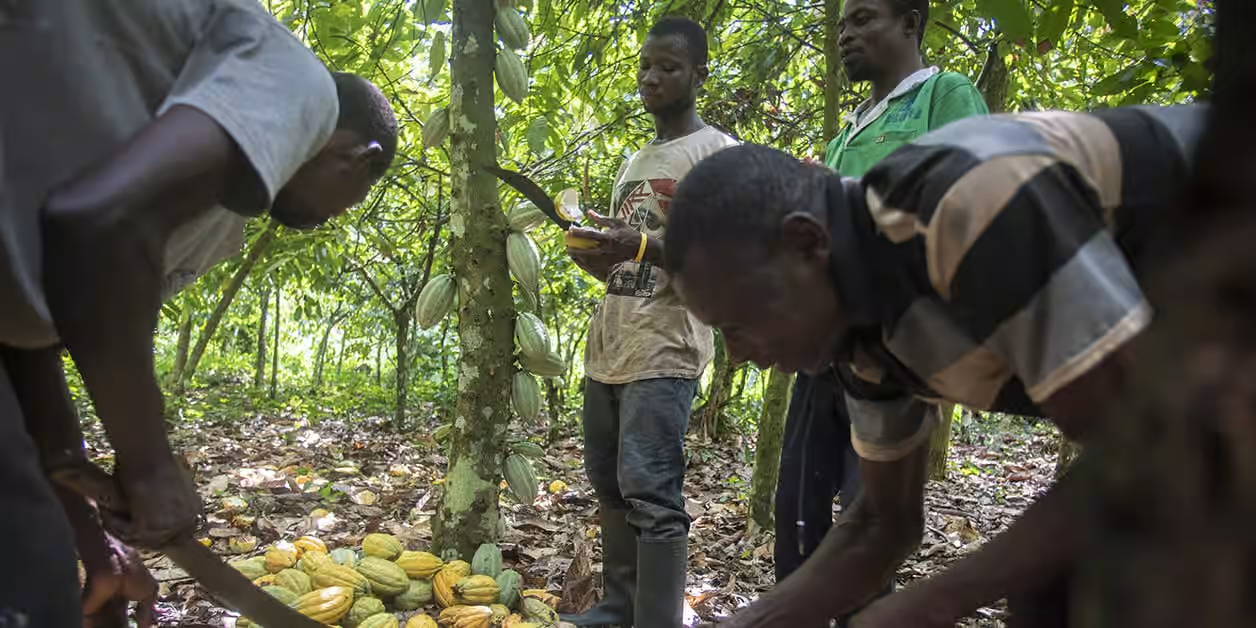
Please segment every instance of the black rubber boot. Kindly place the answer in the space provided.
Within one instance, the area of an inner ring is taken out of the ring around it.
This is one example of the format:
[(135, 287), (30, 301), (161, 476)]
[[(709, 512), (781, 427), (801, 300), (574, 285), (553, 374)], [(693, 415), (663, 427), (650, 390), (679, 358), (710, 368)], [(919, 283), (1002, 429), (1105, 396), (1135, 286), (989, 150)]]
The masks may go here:
[(638, 546), (638, 573), (635, 618), (637, 628), (679, 628), (683, 626), (684, 591), (687, 562), (687, 539), (682, 537), (676, 539), (641, 541)]
[(595, 606), (578, 615), (561, 615), (561, 620), (583, 627), (619, 627), (628, 628), (633, 625), (634, 596), (637, 580), (638, 544), (636, 529), (627, 522), (628, 509), (602, 507), (598, 513), (602, 531), (603, 551), (603, 574), (604, 596)]

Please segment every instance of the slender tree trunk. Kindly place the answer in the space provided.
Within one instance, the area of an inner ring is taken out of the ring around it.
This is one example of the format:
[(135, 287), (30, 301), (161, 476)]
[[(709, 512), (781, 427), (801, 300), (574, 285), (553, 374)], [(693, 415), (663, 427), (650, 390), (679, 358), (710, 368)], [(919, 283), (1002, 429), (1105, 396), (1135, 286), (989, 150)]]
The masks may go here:
[(930, 437), (928, 463), (928, 475), (929, 479), (941, 481), (946, 479), (947, 459), (951, 437), (952, 425), (955, 404), (949, 403), (936, 405), (936, 409), (939, 414), (939, 424)]
[(169, 383), (178, 389), (182, 380), (182, 375), (187, 363), (193, 321), (190, 304), (185, 303), (181, 313), (174, 364), (169, 377)]
[(992, 42), (989, 47), (986, 60), (977, 82), (977, 87), (982, 94), (988, 109), (991, 114), (1001, 113), (1005, 111), (1009, 88), (1009, 70), (1003, 57), (997, 42)]
[(338, 379), (341, 375), (343, 362), (345, 355), (346, 346), (348, 334), (347, 330), (341, 333), (341, 335), (336, 367), (336, 375)]
[(376, 340), (375, 367), (375, 383), (377, 387), (382, 385), (382, 355), (383, 337), (381, 333)]
[(842, 17), (843, 0), (825, 0), (824, 26), (825, 30), (824, 43), (825, 67), (825, 106), (823, 124), (823, 140), (826, 144), (836, 136), (840, 130), (841, 98), (848, 88), (847, 80), (841, 63), (838, 42), (839, 35), (837, 26)]
[(253, 387), (260, 390), (265, 381), (265, 376), (267, 341), (266, 329), (270, 300), (270, 289), (267, 285), (261, 296), (261, 310), (258, 323), (256, 353), (254, 364), (254, 372)]
[(321, 388), (323, 381), (323, 374), (328, 344), (330, 336), (335, 327), (342, 319), (342, 311), (339, 307), (329, 318), (320, 342), (316, 355), (313, 386), (315, 390)]
[(771, 369), (763, 400), (762, 412), (758, 423), (750, 507), (751, 521), (761, 528), (770, 530), (773, 526), (774, 499), (777, 484), (783, 440), (784, 424), (788, 409), (792, 375)]
[(394, 313), (396, 332), (395, 407), (393, 422), (395, 429), (400, 430), (404, 429), (406, 417), (406, 407), (408, 392), (409, 366), (409, 355), (408, 348), (410, 329), (410, 309), (404, 308)]
[(205, 350), (227, 310), (264, 251), (273, 240), (277, 233), (278, 223), (271, 219), (267, 228), (254, 243), (229, 283), (218, 303), (203, 327), (182, 374), (181, 382), (189, 381), (195, 373)]
[(514, 311), (511, 280), (505, 258), (506, 221), (498, 205), (496, 179), (477, 165), (495, 163), (494, 78), (494, 0), (454, 0), (450, 116), (457, 121), (451, 136), (451, 254), (459, 291), (459, 393), (449, 450), (450, 466), (433, 532), (437, 548), (456, 548), (464, 555), (471, 555), (479, 544), (501, 539), (505, 525), (498, 508), (498, 480), (510, 413), (509, 396), (512, 373)]
[(735, 366), (731, 364), (722, 335), (715, 333), (715, 352), (712, 379), (705, 404), (696, 412), (696, 421), (691, 429), (712, 440), (719, 440), (721, 416), (728, 398), (735, 373)]
[(271, 359), (271, 367), (269, 397), (273, 400), (277, 394), (277, 379), (278, 369), (279, 347), (281, 332), (281, 323), (282, 319), (281, 310), (281, 305), (282, 285), (278, 285), (275, 290), (274, 319), (274, 335)]

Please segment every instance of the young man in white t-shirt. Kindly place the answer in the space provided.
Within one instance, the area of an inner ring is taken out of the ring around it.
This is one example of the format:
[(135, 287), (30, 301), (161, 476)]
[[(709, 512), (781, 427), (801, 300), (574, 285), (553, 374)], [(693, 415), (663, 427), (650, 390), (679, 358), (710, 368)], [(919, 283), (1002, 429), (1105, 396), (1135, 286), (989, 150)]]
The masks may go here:
[(700, 160), (737, 142), (732, 137), (702, 123), (694, 103), (707, 74), (707, 40), (702, 27), (686, 18), (666, 18), (653, 26), (640, 53), (638, 88), (645, 109), (654, 116), (656, 138), (631, 156), (621, 167), (613, 193), (611, 218), (590, 212), (590, 218), (605, 230), (573, 228), (572, 234), (599, 241), (597, 248), (567, 251), (580, 267), (607, 283), (607, 294), (591, 321), (585, 357), (586, 383), (583, 414), (585, 468), (598, 496), (603, 545), (604, 599), (590, 611), (563, 619), (580, 626), (638, 626), (654, 628), (677, 628), (682, 621), (689, 518), (685, 511), (682, 487), (684, 470), (683, 439), (698, 380), (713, 355), (711, 331), (682, 307), (660, 265), (664, 248), (662, 237), (671, 195), (678, 181)]
[(244, 218), (266, 211), (281, 224), (310, 229), (361, 201), (390, 165), (396, 148), (396, 120), (386, 99), (370, 82), (349, 74), (331, 74), (306, 47), (254, 0), (22, 0), (0, 4), (0, 73), (11, 87), (0, 100), (0, 476), (0, 537), (11, 539), (9, 560), (25, 566), (19, 575), (0, 576), (0, 626), (83, 626), (68, 514), (88, 576), (88, 610), (136, 597), (133, 584), (102, 537), (85, 503), (59, 503), (41, 470), (82, 456), (81, 435), (65, 394), (59, 359), (60, 347), (68, 346), (117, 455), (116, 475), (125, 494), (137, 544), (156, 546), (195, 527), (201, 502), (172, 455), (166, 436), (161, 393), (153, 373), (152, 334), (162, 299), (237, 249)]

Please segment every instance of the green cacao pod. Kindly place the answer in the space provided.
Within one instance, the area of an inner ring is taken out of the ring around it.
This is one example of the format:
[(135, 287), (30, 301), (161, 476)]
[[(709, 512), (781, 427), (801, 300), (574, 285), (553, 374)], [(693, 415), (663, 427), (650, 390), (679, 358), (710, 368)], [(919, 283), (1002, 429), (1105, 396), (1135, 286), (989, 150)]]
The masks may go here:
[(522, 355), (530, 359), (541, 359), (550, 352), (550, 343), (547, 331), (539, 318), (532, 314), (527, 312), (517, 314), (514, 334), (516, 343), (520, 348)]
[(432, 112), (424, 123), (422, 131), (422, 138), (425, 149), (442, 144), (449, 134), (450, 128), (450, 116), (447, 108), (443, 107)]
[(502, 570), (502, 555), (498, 545), (491, 543), (486, 543), (480, 545), (477, 549), (471, 562), (472, 574), (477, 575), (483, 575), (492, 578), (496, 578)]
[(511, 400), (517, 414), (522, 418), (529, 421), (535, 421), (538, 417), (540, 412), (542, 399), (540, 388), (534, 376), (526, 372), (518, 372), (513, 376)]
[(432, 433), (432, 437), (435, 441), (440, 442), (444, 441), (448, 436), (452, 428), (452, 424), (444, 424), (437, 427)]
[(534, 459), (544, 457), (546, 451), (541, 446), (530, 441), (517, 441), (509, 444), (509, 448), (512, 453), (520, 454)]
[(521, 602), (521, 608), (524, 618), (529, 620), (548, 625), (556, 623), (559, 619), (554, 609), (550, 607), (540, 600), (535, 598), (530, 598), (524, 597)]
[(520, 599), (520, 593), (523, 582), (522, 576), (514, 570), (507, 569), (502, 571), (496, 578), (499, 590), (498, 598), (497, 602), (509, 608), (515, 608)]
[(539, 286), (540, 260), (537, 249), (530, 237), (523, 233), (513, 232), (507, 236), (507, 260), (510, 271), (523, 288), (535, 293)]
[(355, 568), (358, 560), (358, 553), (350, 548), (338, 548), (330, 552), (329, 557), (336, 563), (351, 568)]
[(540, 377), (559, 377), (564, 374), (566, 367), (561, 357), (552, 351), (546, 351), (544, 355), (536, 358), (524, 354), (520, 356), (520, 362), (524, 369), (533, 374)]
[(516, 304), (516, 312), (526, 312), (535, 314), (539, 312), (539, 305), (538, 298), (535, 292), (531, 291), (519, 286), (519, 298)]
[(405, 571), (396, 563), (377, 556), (367, 556), (358, 562), (356, 569), (361, 574), (370, 582), (372, 592), (377, 596), (383, 598), (390, 598), (406, 591), (409, 585), (409, 579)]
[(523, 504), (530, 504), (534, 502), (538, 494), (538, 483), (533, 465), (528, 458), (519, 454), (511, 454), (506, 459), (504, 465), (504, 475), (511, 493), (517, 501)]
[(542, 224), (547, 219), (544, 213), (532, 203), (528, 202), (524, 202), (515, 206), (508, 214), (508, 222), (511, 229), (518, 232), (526, 232)]
[(264, 576), (268, 573), (264, 563), (265, 557), (257, 557), (250, 559), (232, 561), (228, 564), (251, 580), (255, 580)]
[(319, 588), (334, 587), (345, 587), (351, 589), (355, 598), (371, 594), (370, 582), (364, 575), (353, 569), (333, 563), (329, 559), (329, 564), (320, 566), (318, 570), (311, 574), (311, 578), (314, 585)]
[(310, 592), (313, 588), (311, 577), (305, 573), (295, 569), (285, 569), (275, 575), (275, 583), (280, 586), (290, 589), (299, 595), (303, 595)]
[(433, 598), (433, 583), (429, 580), (410, 579), (408, 587), (406, 591), (400, 594), (393, 599), (393, 605), (399, 610), (406, 611), (415, 610), (430, 602)]
[(326, 566), (336, 564), (331, 559), (328, 554), (317, 550), (309, 550), (304, 553), (297, 565), (299, 569), (312, 577), (314, 573)]
[(517, 103), (522, 103), (528, 92), (528, 80), (527, 71), (521, 59), (508, 47), (503, 47), (496, 56), (494, 73), (498, 84), (504, 94), (509, 98)]
[(448, 274), (442, 274), (430, 279), (421, 292), (416, 302), (415, 311), (416, 320), (420, 327), (427, 329), (433, 327), (449, 314), (454, 302), (456, 283), (453, 277)]
[(382, 600), (374, 597), (366, 596), (360, 598), (355, 601), (344, 619), (345, 625), (349, 628), (354, 628), (358, 626), (365, 620), (371, 616), (386, 612), (385, 606)]
[(495, 18), (495, 27), (502, 41), (507, 46), (514, 49), (521, 49), (527, 47), (531, 40), (531, 36), (527, 24), (519, 13), (511, 7), (502, 7), (497, 10)]
[(285, 587), (276, 585), (263, 587), (264, 591), (279, 600), (286, 605), (290, 605), (300, 597), (297, 593)]
[(388, 561), (394, 560), (402, 554), (404, 548), (400, 541), (392, 535), (380, 533), (373, 533), (365, 536), (362, 541), (362, 550), (365, 555), (378, 557)]
[(397, 618), (392, 613), (383, 612), (371, 616), (362, 621), (356, 628), (398, 628), (399, 623)]

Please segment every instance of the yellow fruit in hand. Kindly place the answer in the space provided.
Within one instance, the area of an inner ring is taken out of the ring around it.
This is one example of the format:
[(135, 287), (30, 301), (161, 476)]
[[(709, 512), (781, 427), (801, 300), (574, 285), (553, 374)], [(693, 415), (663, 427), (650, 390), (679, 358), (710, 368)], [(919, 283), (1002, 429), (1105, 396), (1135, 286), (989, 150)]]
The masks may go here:
[(576, 249), (589, 249), (596, 248), (601, 245), (597, 240), (581, 237), (573, 234), (569, 231), (564, 233), (564, 241), (567, 248)]

